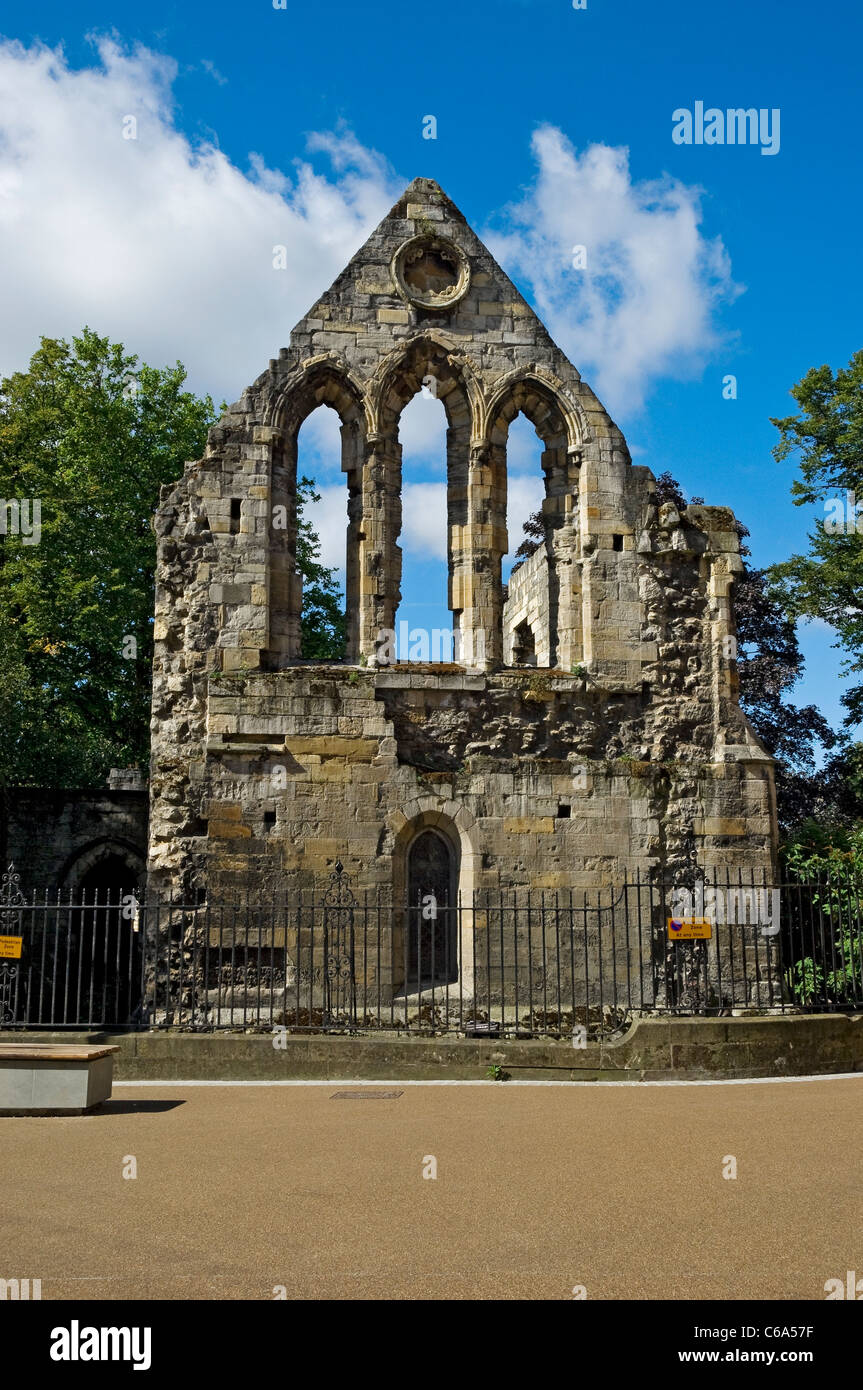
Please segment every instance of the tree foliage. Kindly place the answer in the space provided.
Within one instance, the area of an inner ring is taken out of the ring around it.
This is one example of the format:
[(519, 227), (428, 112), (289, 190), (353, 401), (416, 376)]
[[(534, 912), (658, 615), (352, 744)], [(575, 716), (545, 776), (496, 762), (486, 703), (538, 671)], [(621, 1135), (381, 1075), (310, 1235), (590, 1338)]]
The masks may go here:
[(185, 390), (183, 366), (153, 369), (87, 328), (71, 342), (43, 338), (26, 371), (17, 372), (0, 383), (0, 499), (39, 499), (42, 537), (36, 545), (10, 532), (0, 539), (0, 718), (4, 731), (0, 754), (0, 785), (84, 786), (103, 783), (109, 767), (147, 761), (151, 668), (155, 540), (150, 523), (161, 485), (180, 477), (185, 460), (200, 456), (214, 415), (212, 403)]
[(816, 705), (797, 706), (787, 697), (804, 672), (805, 662), (798, 641), (795, 622), (771, 593), (766, 571), (748, 565), (749, 548), (742, 544), (744, 571), (736, 583), (734, 597), (738, 642), (737, 666), (740, 688), (740, 702), (767, 751), (776, 759), (776, 786), (780, 825), (786, 831), (808, 817), (827, 809), (824, 803), (825, 782), (816, 772), (819, 751), (834, 749), (839, 739)]
[[(674, 505), (681, 514), (685, 511), (688, 503), (680, 486), (670, 471), (666, 470), (656, 477), (656, 498), (659, 505), (670, 502)], [(703, 503), (703, 498), (692, 498), (692, 503)]]
[(516, 561), (512, 566), (511, 573), (513, 573), (541, 547), (546, 535), (546, 523), (542, 510), (538, 510), (528, 516), (523, 525), (523, 534), (524, 538), (515, 553)]
[[(799, 893), (790, 897), (791, 916), (798, 915), (801, 929), (795, 934), (801, 953), (789, 966), (786, 977), (792, 995), (800, 1004), (811, 1004), (828, 998), (853, 1004), (859, 996), (859, 982), (863, 975), (863, 946), (859, 930), (863, 900), (863, 827), (821, 823), (810, 818), (798, 828), (783, 847), (782, 855), (789, 879), (801, 883)], [(817, 934), (811, 927), (814, 919), (820, 924)]]
[(297, 482), (297, 567), (303, 578), (303, 600), (301, 621), (302, 651), (304, 659), (338, 661), (344, 658), (346, 635), (346, 617), (343, 605), (343, 597), (334, 570), (320, 564), (320, 540), (304, 513), (308, 505), (321, 501), (313, 480), (304, 475)]
[[(790, 391), (802, 413), (771, 421), (781, 433), (773, 455), (781, 462), (793, 456), (801, 473), (791, 486), (795, 505), (829, 504), (831, 523), (840, 507), (844, 517), (841, 530), (832, 530), (819, 518), (808, 537), (809, 549), (806, 555), (796, 555), (769, 570), (773, 591), (792, 617), (821, 618), (835, 630), (838, 646), (846, 653), (845, 671), (863, 675), (863, 507), (857, 524), (855, 501), (863, 499), (863, 350), (854, 354), (847, 368), (834, 372), (827, 365), (812, 369)], [(845, 722), (849, 727), (863, 720), (863, 681), (841, 696), (848, 713)]]
[[(9, 523), (0, 544), (0, 786), (86, 787), (103, 785), (110, 767), (148, 764), (156, 540), (151, 525), (161, 486), (182, 476), (185, 460), (201, 457), (215, 415), (212, 400), (186, 391), (183, 366), (155, 369), (86, 328), (70, 342), (43, 338), (27, 369), (0, 381), (0, 499), (41, 503), (41, 538), (33, 545)], [(345, 622), (333, 573), (319, 563), (319, 540), (302, 514), (303, 505), (317, 498), (312, 481), (303, 477), (298, 489), (298, 566), (304, 578), (303, 637), (305, 655), (327, 659), (343, 653)]]

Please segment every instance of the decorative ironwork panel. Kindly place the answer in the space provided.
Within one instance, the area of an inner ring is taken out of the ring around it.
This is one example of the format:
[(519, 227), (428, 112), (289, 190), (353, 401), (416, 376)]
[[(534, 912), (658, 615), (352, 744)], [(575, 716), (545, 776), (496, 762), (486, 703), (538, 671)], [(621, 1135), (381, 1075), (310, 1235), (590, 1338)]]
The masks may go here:
[(331, 1028), (356, 1028), (355, 924), (354, 918), (357, 901), (341, 861), (337, 861), (323, 900), (324, 1008), (324, 1026)]
[[(23, 937), (23, 916), (26, 900), (20, 888), (20, 875), (16, 872), (14, 864), (10, 863), (0, 882), (0, 937)], [(20, 961), (2, 960), (0, 964), (0, 1026), (11, 1024), (16, 1021), (19, 1007), (19, 993), (21, 981)]]

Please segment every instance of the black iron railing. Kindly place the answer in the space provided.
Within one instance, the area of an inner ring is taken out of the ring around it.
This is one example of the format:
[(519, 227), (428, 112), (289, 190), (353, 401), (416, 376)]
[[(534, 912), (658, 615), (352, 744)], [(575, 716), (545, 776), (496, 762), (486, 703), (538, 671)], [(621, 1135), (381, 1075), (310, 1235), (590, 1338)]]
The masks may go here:
[(381, 1029), (515, 1036), (586, 1037), (622, 1028), (632, 1016), (652, 1013), (715, 1014), (739, 1009), (784, 1012), (863, 1008), (863, 885), (852, 875), (837, 874), (771, 885), (728, 875), (669, 885), (636, 876), (613, 886), (568, 892), (482, 892), (447, 903), (420, 896), (415, 903), (394, 903), (386, 893), (356, 891), (339, 864), (324, 892), (293, 894), (279, 901), (190, 904), (140, 900), (135, 892), (75, 901), (24, 893), (11, 867), (0, 894), (0, 1026), (7, 1028), (118, 1028), (249, 1029), (352, 1032)]

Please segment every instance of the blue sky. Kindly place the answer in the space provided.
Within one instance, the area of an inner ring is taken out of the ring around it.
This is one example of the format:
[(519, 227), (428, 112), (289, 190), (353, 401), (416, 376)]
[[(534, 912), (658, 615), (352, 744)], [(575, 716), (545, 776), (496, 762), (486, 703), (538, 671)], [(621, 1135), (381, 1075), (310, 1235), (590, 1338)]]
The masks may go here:
[[(859, 67), (863, 21), (851, 1), (815, 7), (795, 0), (704, 7), (676, 1), (588, 0), (584, 11), (563, 0), (444, 6), (243, 3), (39, 4), (6, 0), (0, 23), (0, 247), (7, 274), (0, 371), (23, 365), (41, 333), (70, 333), (85, 320), (154, 360), (184, 359), (195, 387), (235, 399), (388, 207), (394, 190), (420, 173), (438, 180), (500, 259), (626, 432), (636, 462), (674, 471), (686, 491), (732, 507), (751, 530), (754, 562), (765, 565), (803, 547), (811, 517), (790, 503), (791, 466), (773, 463), (771, 417), (791, 412), (788, 389), (813, 364), (844, 365), (861, 343)], [(441, 619), (445, 580), (429, 529), (433, 485), (441, 479), (439, 405), (415, 400), (405, 421), (407, 501), (405, 612), (412, 624)], [(681, 146), (672, 142), (672, 112), (701, 100), (708, 106), (780, 109), (782, 142), (775, 156), (750, 146)], [(808, 626), (801, 634), (809, 665), (797, 697), (840, 719), (838, 659), (826, 630)], [(606, 266), (587, 299), (561, 254), (568, 237)], [(304, 432), (308, 467), (335, 489), (327, 428), (311, 423)], [(659, 261), (634, 288), (628, 274), (634, 247), (652, 242)], [(522, 427), (514, 441), (514, 467), (527, 479), (537, 441)], [(273, 243), (287, 244), (293, 271), (276, 284), (266, 261)], [(121, 113), (135, 111), (141, 126), (134, 147), (114, 137)], [(738, 399), (723, 400), (722, 378), (737, 376)], [(606, 232), (604, 178), (617, 178), (607, 204), (614, 230)], [(437, 140), (422, 139), (423, 116), (437, 118)], [(50, 61), (38, 57), (38, 42), (56, 51)]]

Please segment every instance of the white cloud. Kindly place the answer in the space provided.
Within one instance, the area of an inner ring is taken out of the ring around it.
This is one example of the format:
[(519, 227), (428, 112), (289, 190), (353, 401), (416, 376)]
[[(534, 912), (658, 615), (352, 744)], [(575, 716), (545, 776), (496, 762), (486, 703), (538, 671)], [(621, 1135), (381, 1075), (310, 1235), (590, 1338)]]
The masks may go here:
[[(427, 483), (405, 482), (402, 493), (403, 527), (399, 542), (408, 565), (413, 558), (446, 562), (447, 554), (446, 520), (447, 516), (446, 483)], [(321, 562), (330, 567), (338, 569), (342, 583), (344, 576), (347, 518), (347, 488), (343, 485), (318, 486), (321, 502), (308, 507), (305, 513), (321, 539)]]
[[(292, 326), (330, 284), (404, 186), (380, 156), (363, 149), (349, 133), (314, 137), (309, 148), (329, 157), (335, 174), (326, 178), (305, 161), (296, 161), (291, 178), (251, 156), (249, 173), (243, 173), (213, 144), (193, 146), (175, 125), (172, 89), (177, 70), (173, 61), (143, 48), (124, 50), (112, 38), (97, 41), (98, 63), (78, 71), (69, 68), (61, 49), (0, 42), (0, 256), (4, 285), (0, 354), (0, 374), (25, 367), (42, 334), (68, 338), (85, 324), (124, 343), (154, 365), (183, 360), (195, 388), (232, 401), (288, 340)], [(273, 246), (287, 246), (287, 270), (273, 270)], [(125, 116), (137, 119), (137, 139), (123, 138)]]
[[(444, 483), (426, 483), (406, 482), (403, 489), (403, 529), (400, 541), (406, 560), (413, 554), (445, 563), (447, 559), (446, 506), (446, 488)], [(507, 524), (510, 547), (510, 562), (504, 567), (507, 571), (514, 555), (523, 538), (522, 525), (529, 515), (540, 508), (544, 492), (541, 474), (538, 469), (536, 474), (509, 474), (507, 493)]]
[(211, 60), (207, 59), (201, 59), (201, 66), (213, 79), (219, 85), (226, 85), (228, 80), (217, 68)]
[(344, 582), (344, 574), (346, 558), (347, 513), (347, 488), (343, 485), (334, 484), (329, 486), (317, 486), (321, 501), (306, 506), (304, 514), (306, 519), (317, 533), (321, 542), (320, 562), (329, 568), (338, 570), (340, 584)]
[(524, 539), (523, 524), (530, 515), (541, 508), (544, 495), (544, 484), (541, 472), (538, 467), (534, 473), (509, 475), (508, 480), (507, 507), (507, 526), (509, 545), (508, 557), (504, 567), (504, 578), (507, 578), (517, 550)]
[(298, 439), (298, 473), (311, 476), (317, 482), (341, 476), (341, 427), (339, 415), (331, 406), (323, 405), (318, 407), (307, 416), (301, 427)]
[[(723, 341), (714, 319), (717, 304), (741, 292), (731, 281), (729, 259), (720, 238), (707, 239), (701, 229), (701, 191), (669, 176), (637, 183), (629, 171), (628, 150), (594, 144), (579, 154), (558, 129), (546, 126), (536, 131), (531, 145), (538, 164), (537, 178), (522, 200), (506, 209), (503, 231), (486, 233), (485, 240), (510, 273), (531, 285), (535, 306), (554, 337), (592, 384), (613, 414), (637, 410), (651, 385), (661, 376), (695, 374)], [(573, 269), (573, 247), (586, 247), (586, 268)]]
[(413, 554), (425, 559), (434, 559), (447, 563), (447, 509), (446, 486), (444, 482), (425, 483), (405, 482), (402, 492), (403, 516), (403, 527), (399, 542), (407, 564)]
[(406, 473), (415, 465), (421, 465), (424, 473), (433, 472), (446, 477), (446, 437), (447, 423), (445, 410), (442, 402), (429, 394), (425, 388), (413, 397), (402, 412), (399, 423), (399, 438), (402, 448), (402, 455)]
[[(406, 570), (414, 560), (434, 561), (445, 567), (447, 559), (447, 504), (445, 482), (404, 481), (402, 493), (403, 526), (399, 541), (402, 548)], [(347, 516), (347, 489), (343, 484), (318, 485), (321, 502), (307, 506), (306, 516), (321, 540), (321, 563), (338, 571), (340, 582), (344, 584)], [(529, 515), (540, 508), (543, 495), (543, 481), (538, 469), (534, 474), (509, 474), (507, 517), (510, 553), (503, 572), (506, 579), (516, 551), (523, 538), (522, 525)]]
[[(178, 69), (171, 59), (142, 47), (124, 49), (116, 39), (101, 38), (90, 67), (70, 69), (62, 50), (0, 41), (0, 255), (4, 286), (0, 339), (0, 375), (25, 366), (41, 334), (68, 338), (86, 323), (157, 365), (182, 359), (194, 388), (233, 401), (288, 339), (290, 330), (342, 268), (401, 192), (403, 184), (384, 159), (345, 130), (311, 135), (306, 159), (296, 159), (287, 174), (250, 153), (248, 171), (238, 169), (214, 143), (193, 144), (177, 126), (172, 90)], [(625, 151), (594, 145), (579, 155), (557, 129), (545, 127), (533, 137), (538, 175), (520, 202), (505, 210), (489, 240), (508, 272), (521, 277), (551, 331), (615, 413), (637, 406), (656, 379), (699, 364), (719, 343), (713, 315), (720, 298), (733, 294), (725, 248), (700, 230), (699, 192), (665, 176), (653, 182), (633, 182)], [(405, 463), (405, 551), (444, 556), (445, 415), (441, 403), (417, 396), (402, 415), (400, 433)], [(338, 422), (331, 410), (313, 414), (303, 431), (301, 463), (323, 486), (320, 527), (327, 564), (344, 565), (344, 483), (340, 476)], [(522, 521), (541, 501), (540, 445), (523, 421), (516, 421), (511, 434), (509, 528), (513, 551), (520, 542)], [(571, 269), (571, 247), (579, 241), (588, 247), (587, 271)], [(288, 269), (273, 270), (273, 246), (286, 246)], [(123, 139), (124, 119), (135, 116), (137, 139)], [(326, 175), (311, 161), (329, 160)]]

